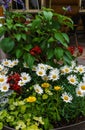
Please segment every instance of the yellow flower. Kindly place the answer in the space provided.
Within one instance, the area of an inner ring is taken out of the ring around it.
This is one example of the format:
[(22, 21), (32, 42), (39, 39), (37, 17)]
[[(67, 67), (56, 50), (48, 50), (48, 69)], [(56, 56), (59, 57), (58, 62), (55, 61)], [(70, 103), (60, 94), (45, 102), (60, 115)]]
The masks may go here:
[(40, 85), (44, 88), (46, 88), (50, 87), (50, 84), (49, 83), (44, 83)]
[(56, 91), (61, 90), (61, 87), (59, 86), (54, 86), (54, 88)]
[(30, 97), (26, 98), (26, 101), (29, 102), (35, 102), (36, 101), (36, 97), (32, 96), (28, 96)]

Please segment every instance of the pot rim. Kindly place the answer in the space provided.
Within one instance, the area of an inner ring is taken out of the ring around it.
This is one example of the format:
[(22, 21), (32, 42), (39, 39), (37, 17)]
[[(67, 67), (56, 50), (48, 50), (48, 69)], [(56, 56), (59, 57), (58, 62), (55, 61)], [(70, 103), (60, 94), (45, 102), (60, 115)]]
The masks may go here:
[(65, 126), (53, 129), (50, 130), (59, 130), (67, 128), (76, 126), (80, 125), (84, 123), (85, 125), (85, 121), (80, 121), (82, 122), (72, 124), (70, 125)]

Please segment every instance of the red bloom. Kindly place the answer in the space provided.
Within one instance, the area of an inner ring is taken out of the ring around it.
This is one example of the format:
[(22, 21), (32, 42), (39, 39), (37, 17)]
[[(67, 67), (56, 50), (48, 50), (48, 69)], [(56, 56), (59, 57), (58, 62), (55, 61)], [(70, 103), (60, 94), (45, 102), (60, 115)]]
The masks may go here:
[(79, 53), (82, 54), (83, 52), (83, 48), (80, 46), (78, 46)]
[(20, 75), (18, 73), (14, 73), (16, 74), (11, 75), (8, 77), (8, 81), (7, 81), (10, 85), (10, 89), (11, 89), (19, 93), (21, 92), (21, 88), (18, 84), (18, 82), (20, 79)]
[(70, 46), (72, 47), (68, 47), (68, 49), (73, 56), (75, 49), (76, 48), (72, 46)]
[(30, 54), (34, 56), (37, 55), (41, 54), (42, 51), (40, 47), (38, 46), (36, 46), (30, 50)]

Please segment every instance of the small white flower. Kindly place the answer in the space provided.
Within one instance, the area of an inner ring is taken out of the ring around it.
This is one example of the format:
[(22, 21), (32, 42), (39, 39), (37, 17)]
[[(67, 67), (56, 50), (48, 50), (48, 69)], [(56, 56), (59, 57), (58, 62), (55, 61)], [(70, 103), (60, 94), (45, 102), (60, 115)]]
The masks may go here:
[(12, 60), (4, 59), (2, 62), (3, 65), (8, 67), (10, 65), (11, 61)]
[(43, 69), (37, 69), (36, 72), (37, 75), (42, 77), (43, 76), (47, 75), (46, 74), (46, 71)]
[(29, 68), (29, 67), (25, 61), (23, 64), (24, 68)]
[(28, 73), (23, 72), (22, 74), (21, 72), (21, 77), (20, 77), (23, 82), (25, 83), (30, 82), (31, 78)]
[(0, 73), (2, 75), (6, 75), (8, 72), (9, 68), (4, 68)]
[(3, 26), (0, 22), (0, 27), (2, 27)]
[(80, 73), (81, 74), (85, 72), (85, 66), (81, 65), (80, 65), (76, 67), (75, 66), (76, 71)]
[(25, 80), (21, 80), (19, 81), (18, 82), (19, 87), (20, 86), (23, 86), (27, 83), (23, 81)]
[(9, 85), (8, 83), (5, 83), (1, 85), (0, 88), (1, 92), (7, 92), (8, 91), (10, 86)]
[(17, 59), (13, 60), (12, 62), (14, 66), (18, 64), (19, 62), (19, 60)]
[(49, 73), (48, 77), (50, 78), (48, 79), (54, 81), (59, 79), (59, 70), (57, 69), (52, 69)]
[(43, 93), (43, 89), (38, 85), (40, 84), (35, 84), (34, 87), (35, 92), (39, 94), (42, 94)]
[(65, 66), (60, 68), (61, 74), (67, 74), (71, 72), (72, 71), (71, 67), (70, 67), (66, 65)]
[(45, 64), (39, 63), (41, 64), (38, 64), (37, 68), (40, 69), (46, 70), (47, 69)]
[(73, 69), (76, 65), (76, 62), (75, 61), (71, 61), (71, 66)]
[(78, 87), (80, 91), (85, 93), (85, 82), (80, 82), (78, 86)]
[(78, 88), (76, 88), (76, 95), (82, 97), (84, 97), (84, 93)]
[(7, 76), (3, 75), (0, 75), (0, 84), (2, 84), (6, 82), (7, 82)]
[(41, 78), (45, 81), (48, 81), (49, 79), (50, 78), (46, 75)]
[(2, 65), (0, 65), (0, 70), (1, 72), (4, 68), (4, 66)]
[(62, 98), (64, 102), (68, 103), (72, 103), (71, 102), (73, 98), (71, 95), (65, 92), (64, 92), (61, 97)]
[(67, 77), (67, 81), (68, 80), (70, 84), (76, 85), (78, 83), (76, 75), (71, 75)]

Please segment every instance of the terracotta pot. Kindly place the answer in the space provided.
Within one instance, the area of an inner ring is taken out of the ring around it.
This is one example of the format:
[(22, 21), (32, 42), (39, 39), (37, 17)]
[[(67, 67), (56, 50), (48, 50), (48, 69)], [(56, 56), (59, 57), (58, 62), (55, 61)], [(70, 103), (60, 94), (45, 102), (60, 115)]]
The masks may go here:
[[(58, 128), (52, 129), (50, 130), (85, 130), (85, 121), (82, 121), (82, 122), (71, 125)], [(16, 130), (12, 128), (6, 126), (6, 128), (5, 126), (3, 130)]]

